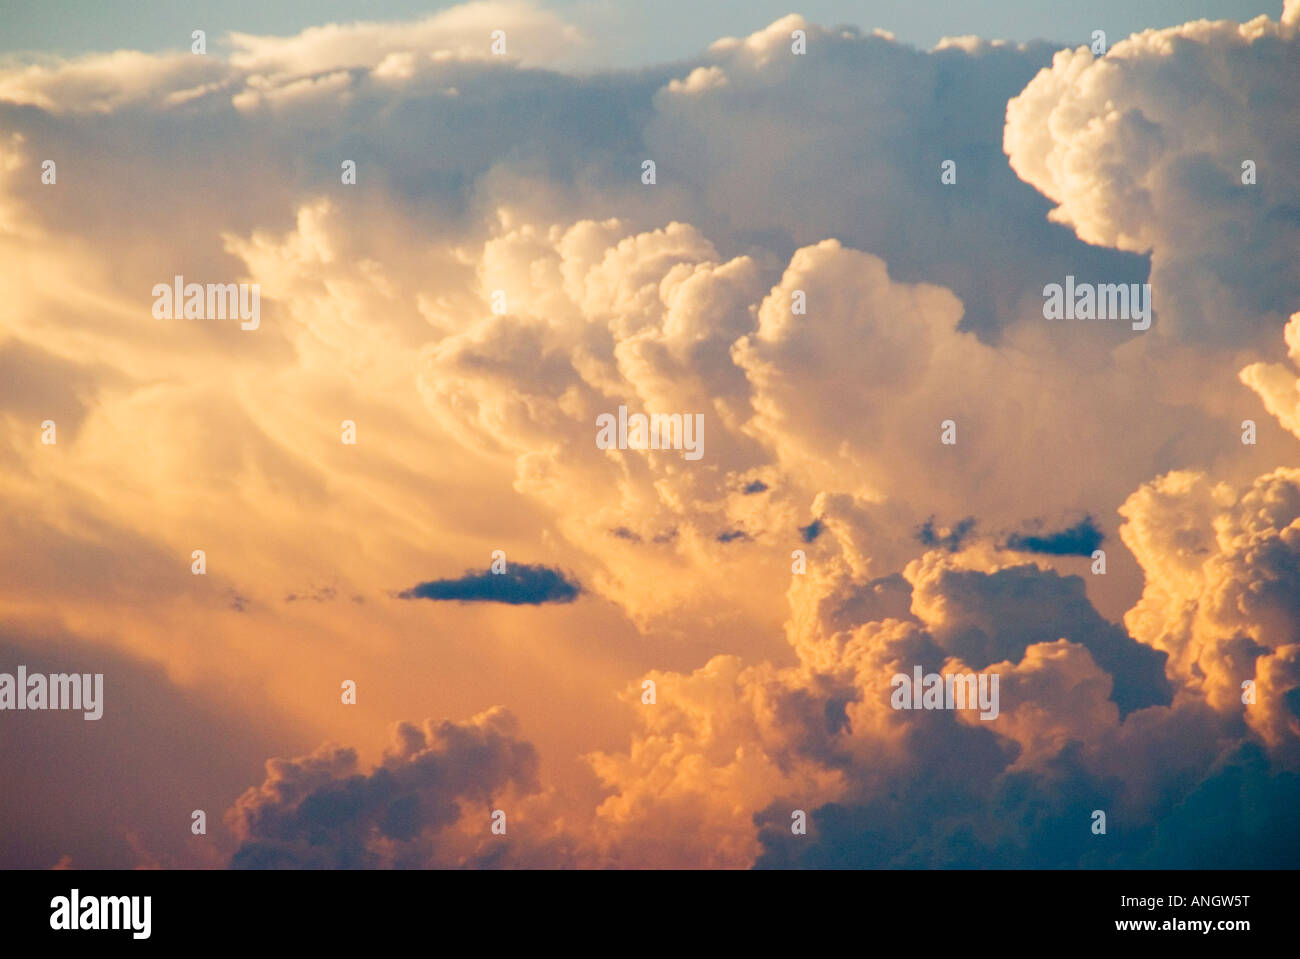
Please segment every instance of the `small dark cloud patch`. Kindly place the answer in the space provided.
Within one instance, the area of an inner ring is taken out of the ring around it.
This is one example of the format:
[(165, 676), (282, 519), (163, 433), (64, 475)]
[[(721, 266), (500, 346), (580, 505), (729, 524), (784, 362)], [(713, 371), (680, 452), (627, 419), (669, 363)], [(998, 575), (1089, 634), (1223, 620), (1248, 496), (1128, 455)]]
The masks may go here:
[(814, 519), (814, 521), (807, 526), (798, 529), (801, 534), (804, 541), (808, 543), (812, 542), (820, 535), (824, 528), (824, 525), (820, 519)]
[(717, 534), (716, 540), (721, 543), (727, 543), (739, 540), (749, 541), (751, 538), (748, 533), (742, 530), (728, 530)]
[(1104, 535), (1097, 527), (1091, 515), (1086, 517), (1074, 526), (1067, 529), (1043, 535), (1019, 534), (1012, 534), (1003, 545), (1002, 549), (1053, 555), (1074, 555), (1089, 556), (1104, 541)]
[(313, 588), (299, 593), (288, 593), (283, 600), (290, 603), (299, 601), (326, 602), (334, 600), (337, 594), (336, 588), (331, 587)]
[(228, 593), (229, 598), (228, 607), (234, 611), (242, 613), (246, 611), (248, 605), (251, 601), (233, 590), (229, 590)]
[(435, 580), (421, 583), (398, 594), (400, 599), (426, 599), (442, 601), (473, 602), (496, 602), (514, 605), (554, 603), (568, 603), (575, 600), (581, 591), (580, 583), (568, 580), (562, 572), (540, 565), (511, 563), (506, 572), (500, 574), (470, 570), (459, 578)]
[(976, 525), (975, 517), (967, 517), (959, 521), (949, 530), (936, 529), (933, 515), (920, 526), (916, 534), (917, 540), (925, 546), (942, 548), (950, 552), (955, 552), (960, 549), (964, 541), (974, 529)]
[(755, 480), (747, 484), (743, 489), (744, 495), (753, 495), (767, 491), (769, 488), (765, 483), (760, 480)]
[[(627, 527), (621, 526), (608, 530), (609, 534), (617, 538), (633, 543), (640, 544), (645, 542), (643, 536)], [(679, 532), (675, 527), (656, 534), (649, 541), (654, 544), (666, 544), (674, 542), (677, 538)]]

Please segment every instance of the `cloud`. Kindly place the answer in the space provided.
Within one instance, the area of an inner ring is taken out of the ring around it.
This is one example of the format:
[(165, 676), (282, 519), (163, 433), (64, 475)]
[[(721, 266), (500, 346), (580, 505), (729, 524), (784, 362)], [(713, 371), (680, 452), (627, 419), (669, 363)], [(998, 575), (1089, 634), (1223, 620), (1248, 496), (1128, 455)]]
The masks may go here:
[(147, 104), (156, 108), (163, 107), (174, 91), (203, 88), (210, 83), (220, 88), (221, 64), (189, 53), (153, 54), (124, 50), (106, 54), (93, 54), (70, 60), (47, 58), (41, 62), (10, 66), (0, 71), (0, 102), (36, 107), (52, 113), (75, 112), (109, 113), (129, 105)]
[[(1260, 397), (1267, 411), (1277, 419), (1283, 427), (1293, 435), (1300, 439), (1300, 379), (1296, 378), (1296, 372), (1280, 363), (1252, 363), (1241, 370), (1239, 376), (1240, 380)], [(1294, 366), (1300, 366), (1300, 312), (1292, 314), (1284, 329), (1284, 337), (1288, 350), (1288, 357)]]
[[(785, 731), (778, 711), (787, 700), (780, 673), (769, 664), (745, 669), (736, 656), (717, 656), (687, 676), (653, 671), (646, 677), (657, 682), (657, 705), (642, 710), (644, 728), (627, 753), (599, 753), (587, 757), (595, 772), (614, 792), (598, 806), (594, 837), (612, 861), (651, 866), (741, 867), (749, 864), (757, 850), (755, 837), (744, 816), (766, 804), (772, 794), (829, 794), (839, 775), (782, 748)], [(624, 693), (626, 702), (640, 703), (640, 684)]]
[[(423, 727), (401, 722), (393, 728), (393, 744), (373, 771), (360, 772), (355, 749), (324, 745), (308, 756), (267, 761), (265, 781), (241, 795), (226, 817), (241, 842), (230, 863), (232, 868), (418, 868), (474, 865), (479, 860), (492, 857), (490, 823), (491, 804), (509, 794), (527, 795), (538, 790), (536, 752), (531, 744), (518, 738), (518, 722), (505, 709), (493, 708), (463, 723), (425, 721)], [(475, 823), (464, 821), (470, 809), (475, 811)]]
[[(28, 63), (5, 62), (0, 69), (0, 101), (35, 106), (53, 113), (78, 112), (109, 113), (128, 106), (177, 109), (209, 97), (223, 97), (240, 110), (298, 101), (318, 95), (353, 97), (357, 81), (367, 74), (380, 83), (401, 85), (416, 82), (451, 61), (490, 61), (536, 64), (562, 62), (576, 54), (587, 41), (580, 30), (531, 0), (471, 0), (411, 21), (333, 23), (310, 27), (293, 36), (264, 36), (234, 32), (225, 37), (208, 36), (209, 53), (197, 56), (191, 52), (151, 54), (127, 50), (69, 58), (45, 56)], [(505, 51), (499, 55), (493, 50), (493, 31), (504, 33)]]
[[(1264, 407), (1295, 432), (1295, 374), (1272, 362), (1279, 311), (1293, 312), (1294, 187), (1280, 174), (1293, 152), (1294, 5), (1283, 24), (1193, 24), (1127, 39), (1105, 56), (965, 38), (919, 52), (878, 33), (823, 29), (794, 16), (673, 65), (581, 75), (484, 54), (489, 21), (506, 29), (513, 58), (563, 57), (574, 36), (534, 5), (481, 3), (404, 24), (329, 25), (291, 37), (233, 36), (231, 56), (122, 55), (0, 66), (0, 275), (10, 295), (0, 333), (0, 448), (6, 454), (0, 600), (23, 623), (59, 616), (245, 699), (292, 703), (295, 719), (352, 746), (267, 745), (256, 756), (281, 755), (233, 810), (237, 866), (688, 865), (1130, 865), (1182, 861), (1160, 821), (1266, 797), (1264, 820), (1284, 839), (1297, 745), (1294, 551), (1300, 480), (1258, 462), (1288, 436), (1264, 420), (1259, 448), (1242, 447), (1237, 424)], [(1159, 316), (1155, 331), (1043, 321), (1041, 288), (1068, 275), (1141, 283), (1152, 274)], [(260, 284), (262, 328), (152, 319), (147, 290), (174, 275)], [(934, 672), (998, 671), (1004, 699), (998, 720), (889, 707), (889, 676), (917, 665)], [(597, 447), (595, 417), (618, 408), (703, 416), (704, 456)], [(412, 603), (324, 601), (387, 593), (414, 568), (455, 569), (495, 548), (554, 561), (419, 583), (399, 597), (455, 600), (434, 623)], [(374, 765), (362, 760), (395, 716), (418, 715), (431, 694), (470, 714), (508, 695), (533, 735), (498, 710), (459, 724), (398, 725), (395, 745)], [(1107, 575), (1080, 578), (1078, 556), (1123, 520)], [(339, 719), (338, 676), (358, 675), (368, 704)], [(489, 803), (508, 804), (510, 839), (485, 834)], [(1089, 812), (1114, 810), (1114, 843), (1093, 842)], [(530, 633), (518, 605), (567, 604)], [(1260, 165), (1254, 188), (1230, 179), (1246, 149)], [(1074, 529), (1038, 533), (1033, 516), (1082, 516)], [(546, 680), (513, 687), (500, 678), (522, 660)], [(811, 836), (789, 835), (792, 809), (811, 812)], [(59, 444), (39, 444), (35, 425), (57, 417)], [(809, 55), (789, 55), (793, 28), (808, 29)], [(59, 160), (58, 186), (39, 183), (44, 158)], [(194, 548), (208, 552), (208, 576), (190, 574)], [(1257, 832), (1241, 830), (1243, 849), (1264, 858)], [(639, 181), (644, 159), (658, 163), (654, 188)], [(345, 159), (357, 160), (357, 185), (340, 182)]]
[(577, 28), (564, 22), (558, 15), (529, 0), (472, 0), (408, 22), (357, 22), (311, 27), (292, 37), (273, 37), (231, 33), (230, 64), (242, 70), (278, 78), (300, 76), (357, 68), (374, 68), (396, 78), (409, 79), (411, 72), (439, 58), (488, 58), (493, 56), (491, 32), (501, 29), (505, 34), (505, 56), (513, 55), (531, 63), (546, 62), (581, 45), (584, 39)]
[[(154, 79), (148, 95), (185, 101), (85, 113), (71, 92), (36, 128), (30, 109), (0, 104), (0, 120), (15, 131), (0, 207), (42, 240), (16, 243), (7, 270), (45, 281), (20, 283), (11, 333), (28, 349), (82, 365), (107, 357), (131, 379), (101, 398), (84, 453), (111, 460), (114, 424), (150, 416), (178, 440), (163, 447), (128, 442), (110, 494), (117, 503), (147, 503), (198, 460), (234, 492), (243, 515), (294, 517), (304, 530), (315, 522), (285, 491), (298, 490), (318, 506), (341, 487), (364, 488), (391, 505), (365, 517), (368, 538), (401, 538), (410, 560), (402, 516), (420, 515), (427, 535), (455, 522), (470, 537), (475, 525), (427, 502), (417, 478), (433, 475), (446, 501), (475, 501), (467, 471), (427, 463), (426, 449), (457, 446), (482, 473), (528, 498), (513, 505), (529, 527), (552, 523), (586, 585), (619, 603), (638, 624), (706, 606), (750, 607), (719, 548), (734, 529), (770, 545), (807, 521), (809, 503), (821, 492), (892, 498), (914, 516), (975, 514), (991, 528), (1015, 528), (1023, 505), (1100, 514), (1171, 461), (1205, 463), (1220, 452), (1201, 412), (1155, 383), (1133, 395), (1135, 361), (1113, 360), (1116, 335), (1060, 342), (1044, 334), (1027, 275), (1075, 268), (1140, 279), (1145, 266), (1041, 221), (1048, 204), (1007, 168), (1000, 152), (1006, 101), (1050, 59), (1048, 48), (972, 43), (922, 53), (879, 36), (807, 26), (814, 53), (793, 64), (785, 24), (701, 53), (699, 63), (578, 77), (491, 60), (417, 57), (438, 37), (397, 25), (332, 26), (291, 38), (241, 38), (238, 55), (201, 57), (218, 76)], [(260, 283), (266, 317), (253, 338), (200, 323), (159, 329), (138, 293), (176, 272)], [(704, 413), (707, 463), (698, 470), (658, 457), (599, 456), (589, 420), (623, 403), (637, 409)], [(939, 130), (981, 188), (952, 194), (917, 159)], [(39, 186), (39, 157), (85, 155), (94, 148), (102, 159), (56, 191)], [(340, 461), (319, 409), (359, 421), (369, 454)], [(1087, 399), (1099, 424), (1148, 408), (1120, 437), (1100, 429), (1060, 430)], [(239, 142), (245, 166), (201, 164), (149, 152), (154, 141), (210, 157)], [(116, 322), (86, 325), (68, 275), (91, 277), (92, 297)], [(954, 450), (915, 442), (960, 410), (962, 443)], [(700, 66), (717, 67), (729, 83), (675, 93), (670, 82)], [(898, 87), (907, 102), (847, 96), (867, 76)], [(1011, 420), (1036, 437), (1035, 448), (1008, 450), (991, 435)], [(992, 478), (975, 498), (941, 479), (955, 468)], [(340, 524), (326, 554), (355, 551), (358, 524)], [(634, 174), (649, 151), (665, 174), (651, 191)], [(1109, 464), (1102, 474), (1046, 468), (1065, 457)], [(794, 289), (809, 293), (812, 311), (797, 322), (787, 314)], [(339, 186), (340, 156), (358, 159), (357, 188)], [(187, 526), (160, 501), (157, 537)], [(412, 130), (444, 130), (444, 148), (430, 153)], [(661, 548), (627, 552), (632, 539), (604, 535), (620, 527)], [(778, 495), (745, 498), (740, 487), (758, 477)], [(224, 422), (213, 441), (197, 441), (214, 408)], [(261, 570), (301, 568), (301, 557), (278, 555)], [(45, 338), (46, 315), (78, 335)], [(92, 256), (77, 242), (84, 234), (110, 239)], [(420, 436), (420, 445), (398, 454), (395, 435)], [(508, 293), (506, 315), (491, 312), (494, 291)], [(182, 233), (157, 226), (184, 220), (205, 225)], [(251, 476), (265, 476), (276, 494), (249, 489)], [(1070, 372), (1080, 363), (1097, 365), (1095, 380)], [(941, 223), (948, 241), (936, 247), (929, 225)], [(230, 535), (220, 528), (194, 532), (211, 541)]]
[[(1300, 470), (1280, 468), (1258, 477), (1244, 489), (1210, 481), (1203, 473), (1180, 471), (1165, 475), (1140, 488), (1122, 506), (1121, 538), (1143, 566), (1147, 581), (1141, 598), (1125, 617), (1127, 628), (1143, 643), (1168, 653), (1170, 674), (1220, 712), (1245, 722), (1291, 770), (1300, 762), (1300, 717), (1288, 692), (1300, 686), (1300, 605), (1297, 601), (1300, 542)], [(1246, 702), (1246, 683), (1255, 686), (1255, 703)]]
[(398, 594), (401, 599), (427, 599), (443, 601), (504, 603), (513, 605), (574, 602), (581, 590), (579, 585), (568, 580), (562, 572), (540, 565), (511, 563), (503, 573), (468, 571), (458, 579), (446, 579), (423, 582)]
[[(1083, 595), (1081, 580), (1031, 566), (989, 567), (996, 550), (977, 543), (957, 553), (934, 549), (908, 564), (904, 576), (862, 581), (852, 572), (853, 514), (830, 509), (841, 529), (790, 588), (790, 637), (800, 662), (793, 668), (715, 661), (689, 675), (650, 674), (671, 705), (667, 712), (643, 712), (646, 728), (624, 757), (593, 756), (594, 767), (617, 792), (602, 810), (647, 825), (668, 795), (692, 796), (690, 821), (715, 822), (739, 794), (708, 786), (729, 776), (734, 757), (784, 771), (783, 779), (756, 773), (742, 807), (758, 828), (759, 867), (1134, 866), (1171, 862), (1223, 867), (1278, 859), (1264, 847), (1264, 828), (1237, 829), (1242, 848), (1215, 842), (1195, 858), (1171, 845), (1170, 818), (1181, 803), (1232, 810), (1242, 789), (1258, 789), (1260, 821), (1291, 837), (1295, 726), (1289, 690), (1298, 687), (1289, 621), (1276, 622), (1271, 642), (1260, 628), (1291, 612), (1283, 570), (1294, 567), (1285, 550), (1294, 499), (1290, 470), (1263, 477), (1242, 498), (1177, 475), (1138, 492), (1124, 507), (1123, 539), (1147, 570), (1148, 592), (1127, 620), (1135, 640), (1097, 615)], [(946, 672), (985, 671), (1001, 675), (1001, 715), (992, 723), (959, 713), (897, 713), (888, 707), (888, 676), (915, 666)], [(1247, 654), (1217, 697), (1212, 679), (1226, 670), (1203, 655), (1198, 669), (1182, 663), (1171, 637), (1152, 633), (1154, 620), (1191, 627), (1217, 610), (1234, 610), (1241, 622), (1205, 631), (1222, 656)], [(682, 685), (710, 690), (709, 724), (678, 710)], [(748, 830), (713, 826), (719, 856), (729, 848), (739, 862), (748, 855)], [(1255, 676), (1261, 699), (1243, 710), (1238, 696), (1240, 675)], [(669, 780), (653, 772), (670, 731), (674, 774)], [(1106, 811), (1111, 823), (1105, 845), (1089, 829), (1094, 809)], [(809, 811), (810, 837), (791, 836), (790, 813)], [(1249, 593), (1225, 591), (1225, 568), (1250, 563), (1234, 577)], [(1285, 645), (1252, 671), (1249, 650), (1264, 651), (1272, 642)], [(1219, 583), (1185, 582), (1194, 571)], [(1159, 554), (1165, 541), (1178, 558)], [(1251, 641), (1227, 640), (1246, 631)]]
[[(683, 198), (673, 211), (719, 241), (762, 246), (784, 257), (829, 237), (885, 260), (897, 280), (945, 285), (965, 304), (961, 328), (994, 340), (1019, 311), (1023, 299), (1040, 291), (1033, 268), (1063, 274), (1069, 262), (1136, 280), (1143, 271), (1139, 259), (1083, 246), (1046, 221), (1041, 198), (1018, 182), (1000, 154), (1005, 105), (1052, 57), (1047, 44), (1016, 45), (977, 40), (927, 51), (913, 50), (881, 31), (865, 33), (853, 27), (827, 29), (792, 14), (745, 38), (726, 38), (710, 46), (703, 66), (684, 65), (678, 79), (655, 94), (655, 113), (646, 128), (647, 155), (660, 157), (661, 178)], [(791, 56), (791, 30), (806, 31), (808, 54)], [(957, 186), (940, 183), (941, 165), (948, 159), (957, 163)]]
[(1300, 801), (1300, 776), (1290, 772), (1275, 771), (1258, 745), (1245, 745), (1224, 759), (1216, 773), (1200, 784), (1169, 816), (1158, 823), (1145, 860), (1165, 868), (1195, 869), (1218, 868), (1290, 868), (1295, 861), (1286, 848), (1300, 838), (1293, 813)]
[[(1145, 787), (1123, 770), (1137, 743), (1150, 749), (1159, 739), (1139, 728), (1156, 714), (1166, 735), (1181, 723), (1203, 736), (1207, 722), (1174, 719), (1159, 656), (1098, 618), (1073, 582), (1028, 566), (993, 571), (961, 570), (947, 551), (929, 551), (898, 576), (860, 583), (830, 551), (790, 588), (792, 641), (799, 663), (783, 669), (766, 662), (746, 667), (733, 657), (718, 657), (690, 674), (653, 673), (660, 704), (641, 710), (644, 728), (625, 755), (597, 754), (589, 761), (616, 793), (598, 809), (605, 831), (615, 824), (630, 826), (607, 841), (616, 849), (655, 828), (668, 808), (688, 822), (706, 825), (713, 841), (704, 859), (696, 827), (659, 854), (698, 864), (737, 864), (753, 855), (754, 832), (734, 818), (744, 813), (758, 826), (759, 865), (1023, 865), (1067, 860), (1086, 851), (1088, 813), (1099, 804), (1151, 813), (1138, 792)], [(993, 722), (942, 712), (902, 713), (889, 708), (890, 675), (916, 666), (945, 672), (994, 671), (1003, 678), (1000, 718)], [(1026, 784), (1062, 818), (1079, 813), (1083, 839), (1038, 849), (1026, 841), (1032, 806), (1017, 827), (1000, 823), (1005, 806), (1026, 803)], [(790, 815), (795, 808), (810, 812), (817, 838), (790, 838)], [(1212, 759), (1197, 749), (1162, 771), (1171, 779)], [(999, 837), (986, 848), (962, 843), (962, 829)], [(746, 789), (731, 784), (746, 769)]]
[(1105, 538), (1090, 515), (1071, 528), (1050, 533), (1040, 534), (1025, 534), (1013, 533), (1007, 539), (1004, 548), (1017, 551), (1055, 555), (1076, 555), (1089, 556), (1100, 546)]
[(937, 530), (934, 524), (934, 517), (930, 517), (919, 528), (916, 535), (918, 542), (927, 547), (940, 546), (950, 551), (956, 551), (960, 549), (963, 543), (976, 526), (976, 520), (972, 517), (967, 517), (959, 521), (950, 528), (944, 527)]
[(1134, 640), (1096, 613), (1086, 596), (1081, 578), (1064, 576), (1032, 566), (1014, 566), (990, 572), (967, 569), (936, 552), (908, 565), (907, 576), (913, 586), (912, 611), (927, 623), (939, 646), (979, 670), (998, 660), (1019, 658), (1037, 639), (1069, 638), (1085, 647), (1100, 667), (1113, 677), (1115, 702), (1125, 712), (1170, 701), (1171, 690), (1164, 676), (1164, 656)]
[[(1051, 63), (1008, 103), (1004, 148), (1016, 173), (1056, 203), (1050, 219), (1068, 225), (1086, 242), (1150, 256), (1158, 337), (1240, 348), (1259, 345), (1300, 299), (1300, 281), (1288, 267), (1300, 252), (1300, 227), (1293, 212), (1300, 200), (1290, 169), (1300, 147), (1294, 119), (1300, 108), (1300, 91), (1277, 80), (1300, 69), (1300, 43), (1292, 5), (1280, 22), (1262, 16), (1243, 24), (1201, 20), (1166, 29), (1144, 31), (1114, 44), (1103, 58), (1083, 47), (1056, 52)], [(1253, 164), (1255, 183), (1243, 183), (1243, 163)]]

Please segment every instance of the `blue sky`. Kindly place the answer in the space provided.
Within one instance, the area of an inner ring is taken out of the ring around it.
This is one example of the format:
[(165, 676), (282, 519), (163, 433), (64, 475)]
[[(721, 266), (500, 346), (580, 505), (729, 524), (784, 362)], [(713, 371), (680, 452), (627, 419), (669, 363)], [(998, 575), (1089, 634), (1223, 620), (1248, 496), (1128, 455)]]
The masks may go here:
[[(747, 34), (792, 11), (824, 25), (847, 23), (892, 31), (900, 41), (929, 48), (944, 35), (971, 34), (1017, 40), (1044, 39), (1067, 44), (1083, 43), (1095, 28), (1105, 29), (1112, 42), (1139, 29), (1170, 26), (1197, 18), (1247, 20), (1262, 13), (1277, 17), (1281, 4), (1264, 0), (1097, 0), (1084, 4), (1066, 0), (741, 0), (664, 0), (654, 4), (589, 0), (554, 0), (545, 4), (594, 38), (586, 61), (591, 67), (633, 66), (691, 56), (720, 36)], [(31, 51), (68, 54), (126, 48), (150, 51), (187, 47), (190, 30), (204, 28), (212, 39), (230, 30), (268, 34), (290, 34), (321, 23), (362, 19), (408, 19), (458, 4), (425, 0), (194, 0), (182, 4), (168, 0), (0, 0), (0, 52)]]

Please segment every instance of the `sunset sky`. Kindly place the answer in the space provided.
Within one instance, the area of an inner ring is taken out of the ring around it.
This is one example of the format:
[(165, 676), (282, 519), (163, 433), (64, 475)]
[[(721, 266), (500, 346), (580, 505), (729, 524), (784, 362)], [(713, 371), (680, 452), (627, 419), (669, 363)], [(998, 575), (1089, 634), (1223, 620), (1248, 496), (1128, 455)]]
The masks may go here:
[[(1249, 867), (1300, 862), (1300, 1), (997, 3), (664, 4), (476, 0), (462, 5), (402, 2), (363, 5), (179, 4), (0, 5), (0, 673), (103, 673), (103, 719), (68, 711), (0, 711), (0, 868)], [(891, 676), (924, 672), (999, 674), (1000, 715), (893, 708)], [(596, 418), (620, 411), (702, 417), (702, 453), (601, 447)], [(1065, 282), (1149, 289), (1153, 320), (1045, 318), (1045, 288)], [(260, 319), (157, 317), (155, 286), (184, 283), (257, 285)]]

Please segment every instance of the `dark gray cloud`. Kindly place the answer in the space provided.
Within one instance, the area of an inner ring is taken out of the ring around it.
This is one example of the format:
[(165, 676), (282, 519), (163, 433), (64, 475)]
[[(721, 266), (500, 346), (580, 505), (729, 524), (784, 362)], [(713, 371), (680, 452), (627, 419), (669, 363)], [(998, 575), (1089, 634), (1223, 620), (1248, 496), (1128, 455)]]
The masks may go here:
[[(1300, 846), (1300, 776), (1273, 768), (1259, 745), (1247, 742), (1236, 747), (1213, 769), (1188, 784), (1165, 778), (1165, 794), (1139, 818), (1120, 815), (1126, 789), (1123, 779), (1090, 771), (1079, 743), (1068, 745), (1041, 770), (1002, 772), (990, 781), (956, 782), (952, 794), (939, 794), (924, 780), (900, 783), (897, 790), (867, 799), (826, 804), (810, 811), (808, 836), (792, 836), (789, 827), (789, 804), (775, 804), (754, 817), (763, 849), (755, 868), (1260, 868), (1294, 866), (1294, 850)], [(1107, 811), (1106, 834), (1092, 833), (1092, 812)]]
[(1082, 578), (1062, 575), (1027, 564), (990, 573), (956, 569), (941, 570), (931, 589), (943, 595), (947, 621), (930, 629), (940, 647), (977, 670), (1002, 660), (1018, 661), (1029, 645), (1064, 638), (1085, 646), (1098, 666), (1113, 677), (1112, 699), (1124, 714), (1146, 706), (1170, 704), (1173, 692), (1165, 675), (1166, 654), (1133, 640), (1124, 630), (1101, 617), (1087, 597)]
[(1275, 769), (1260, 746), (1248, 741), (1227, 756), (1213, 775), (1209, 776), (1157, 823), (1149, 846), (1144, 852), (1144, 865), (1166, 868), (1294, 868), (1300, 843), (1300, 775)]
[[(515, 718), (499, 706), (464, 723), (426, 721), (423, 727), (401, 722), (394, 730), (395, 745), (372, 772), (359, 772), (354, 749), (325, 745), (307, 757), (269, 760), (265, 782), (244, 792), (228, 817), (242, 842), (229, 863), (232, 868), (415, 868), (431, 866), (482, 865), (485, 854), (491, 862), (490, 801), (509, 788), (522, 795), (538, 791), (538, 757), (532, 744), (520, 739)], [(445, 831), (462, 818), (462, 804), (476, 805), (484, 811), (480, 838), (459, 843)]]
[(1011, 534), (1002, 548), (1012, 550), (1053, 555), (1078, 555), (1089, 556), (1104, 542), (1104, 536), (1091, 516), (1087, 516), (1076, 525), (1064, 530), (1042, 534)]
[(804, 542), (811, 543), (820, 535), (824, 528), (823, 521), (819, 518), (814, 520), (805, 527), (800, 527), (799, 530)]
[(857, 624), (894, 619), (917, 621), (910, 611), (912, 592), (912, 586), (901, 573), (895, 573), (869, 581), (859, 586), (842, 587), (831, 594), (829, 608), (825, 612), (829, 622), (839, 627), (850, 628)]
[(960, 549), (964, 541), (977, 525), (974, 517), (967, 517), (961, 520), (948, 530), (936, 530), (933, 515), (922, 524), (917, 532), (916, 537), (919, 542), (928, 547), (939, 547), (954, 552)]
[(467, 602), (495, 602), (516, 605), (573, 602), (581, 592), (580, 584), (570, 580), (561, 572), (542, 565), (511, 563), (502, 574), (469, 570), (462, 577), (423, 582), (398, 594), (399, 598)]

